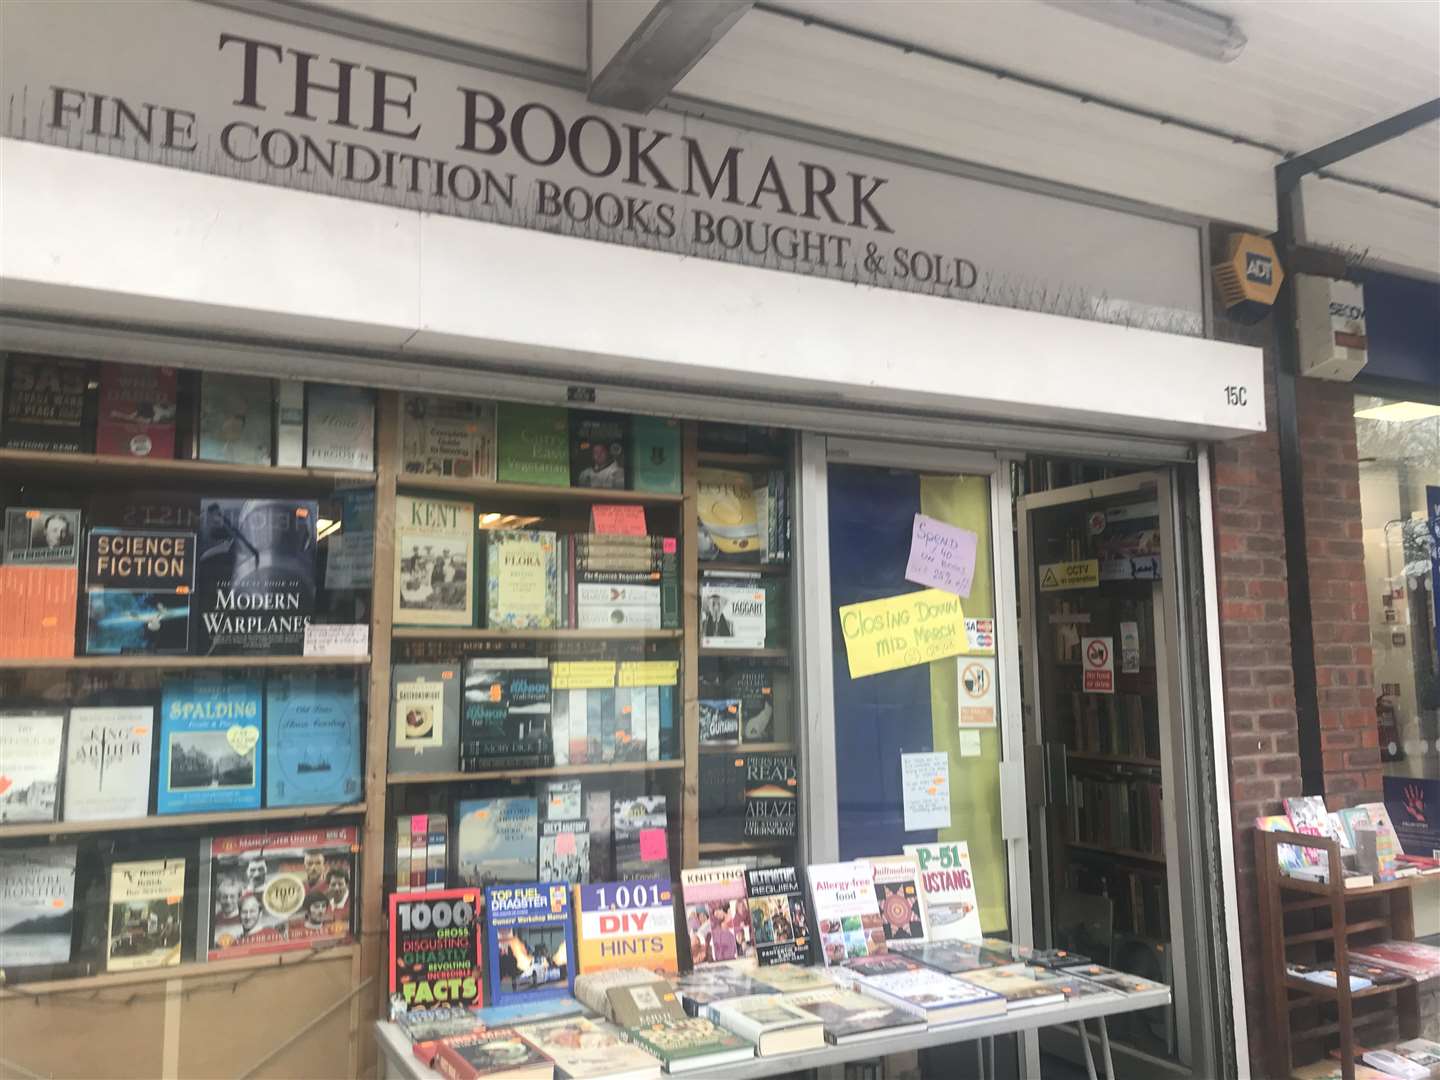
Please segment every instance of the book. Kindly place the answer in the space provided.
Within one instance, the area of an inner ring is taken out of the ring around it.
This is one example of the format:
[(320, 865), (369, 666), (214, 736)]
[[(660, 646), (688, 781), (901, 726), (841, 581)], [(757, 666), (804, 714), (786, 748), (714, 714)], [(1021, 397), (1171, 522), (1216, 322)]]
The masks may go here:
[(497, 478), (500, 482), (564, 487), (570, 484), (569, 428), (567, 412), (564, 408), (506, 402), (497, 406)]
[(1412, 1060), (1410, 1056), (1401, 1054), (1391, 1050), (1379, 1049), (1365, 1051), (1361, 1056), (1361, 1060), (1366, 1064), (1389, 1076), (1398, 1077), (1408, 1080), (1427, 1080), (1432, 1074), (1432, 1069), (1428, 1066)]
[(532, 880), (536, 872), (538, 831), (535, 799), (531, 797), (460, 800), (457, 806), (458, 827), (456, 860), (460, 882), (467, 887), (479, 887), (498, 883)]
[(734, 844), (743, 841), (745, 825), (745, 758), (721, 753), (701, 753), (699, 763), (699, 833), (701, 842)]
[(494, 629), (553, 629), (559, 625), (559, 564), (556, 533), (546, 531), (522, 530), (492, 530), (487, 533), (487, 625)]
[(756, 957), (755, 941), (746, 889), (746, 869), (740, 865), (686, 869), (681, 871), (681, 884), (692, 965), (698, 967), (705, 964), (737, 960), (752, 960)]
[[(776, 741), (776, 714), (773, 669), (768, 665), (738, 659), (721, 658), (710, 661), (717, 666), (716, 676), (723, 692), (719, 696), (736, 699), (740, 702), (741, 730), (740, 736), (743, 743), (762, 743)], [(706, 675), (702, 669), (702, 682)]]
[[(1287, 965), (1286, 971), (1288, 975), (1323, 986), (1334, 988), (1338, 987), (1338, 974), (1333, 967), (1298, 965)], [(1349, 988), (1352, 993), (1367, 989), (1375, 985), (1368, 979), (1351, 973), (1348, 977)]]
[(95, 425), (98, 396), (98, 381), (93, 363), (89, 361), (11, 352), (3, 354), (4, 364), (0, 365), (3, 387), (0, 391), (0, 445), (8, 449), (49, 452), (93, 453), (95, 449)]
[(698, 556), (703, 561), (721, 558), (758, 560), (763, 544), (761, 529), (755, 515), (756, 508), (752, 476), (748, 473), (732, 470), (701, 468), (696, 470), (698, 533)]
[[(401, 1012), (394, 1011), (392, 998), (391, 1019), (413, 1043), (434, 1043), (445, 1037), (472, 1033), (480, 1028), (471, 1009), (457, 1005), (443, 1005), (431, 1007), (417, 1007)], [(428, 1066), (430, 1060), (422, 1058)]]
[(669, 879), (652, 878), (620, 882), (578, 884), (574, 886), (574, 897), (579, 970), (586, 974), (620, 968), (671, 974), (679, 972), (674, 908), (675, 894)]
[[(1344, 847), (1344, 835), (1326, 808), (1322, 796), (1287, 797), (1283, 802), (1294, 831), (1303, 834), (1332, 840)], [(1325, 861), (1325, 853), (1319, 849), (1306, 849), (1307, 862), (1318, 864)]]
[(174, 368), (104, 362), (99, 365), (99, 384), (96, 435), (97, 454), (170, 459), (174, 458), (177, 409), (177, 374)]
[(681, 490), (681, 427), (677, 420), (635, 415), (630, 421), (631, 431), (631, 454), (630, 458), (632, 487), (636, 490), (656, 493), (679, 494)]
[(718, 1001), (706, 1007), (707, 1017), (723, 1028), (755, 1044), (757, 1054), (763, 1057), (823, 1047), (826, 1043), (824, 1026), (821, 1020), (810, 1013), (790, 1004), (780, 995), (757, 995)]
[(1065, 974), (1082, 978), (1114, 992), (1128, 995), (1150, 992), (1165, 988), (1165, 984), (1156, 980), (1146, 979), (1097, 964), (1080, 965), (1063, 968)]
[(896, 943), (904, 956), (940, 972), (953, 975), (988, 967), (1006, 966), (1014, 961), (1009, 951), (1001, 955), (987, 948), (978, 941), (934, 940), (910, 945)]
[(658, 875), (669, 876), (667, 797), (660, 795), (615, 799), (612, 810), (615, 856), (615, 877), (621, 880), (644, 879)]
[(826, 966), (835, 966), (856, 958), (885, 952), (888, 946), (875, 887), (873, 867), (866, 860), (845, 863), (813, 865), (807, 869), (811, 900), (811, 914), (815, 923), (821, 955)]
[(66, 738), (63, 821), (96, 821), (142, 818), (148, 815), (151, 786), (151, 763), (155, 721), (153, 706), (119, 706), (111, 707), (75, 707), (70, 710)]
[(111, 972), (173, 966), (180, 964), (186, 867), (184, 858), (131, 862), (116, 862), (111, 867), (109, 901), (110, 911), (106, 969)]
[(589, 876), (589, 846), (588, 823), (584, 818), (569, 819), (548, 819), (540, 822), (537, 875), (545, 880), (562, 880), (573, 884), (587, 881)]
[(928, 923), (918, 865), (914, 856), (902, 855), (869, 859), (873, 870), (874, 889), (879, 906), (887, 945), (921, 943), (928, 939)]
[(352, 675), (322, 675), (307, 673), (271, 674), (266, 683), (265, 745), (266, 749), (266, 805), (270, 807), (357, 803), (362, 795), (360, 744), (361, 721), (359, 688)]
[(543, 815), (547, 820), (554, 819), (571, 820), (583, 817), (582, 781), (578, 779), (568, 779), (547, 782), (545, 786), (546, 795)]
[(259, 679), (199, 676), (167, 679), (162, 688), (160, 728), (160, 759), (157, 789), (157, 812), (161, 815), (204, 811), (258, 809), (261, 803), (263, 761), (261, 753), (263, 704)]
[(494, 481), (496, 472), (496, 408), (493, 403), (430, 395), (404, 394), (401, 398), (400, 421), (401, 472), (411, 475)]
[(724, 1065), (753, 1059), (756, 1050), (750, 1042), (717, 1026), (710, 1019), (683, 1015), (679, 1018), (668, 1017), (637, 1025), (624, 1027), (626, 1037), (662, 1063), (667, 1074), (677, 1074), (720, 1067)]
[(297, 380), (282, 379), (274, 381), (274, 414), (275, 418), (274, 461), (276, 466), (291, 468), (303, 468), (305, 457), (306, 411), (305, 407), (306, 383)]
[(610, 490), (623, 490), (629, 487), (626, 450), (628, 419), (622, 415), (574, 411), (570, 413), (570, 484), (575, 487)]
[(0, 823), (43, 822), (56, 820), (66, 714), (56, 711), (7, 711), (0, 714), (0, 799)]
[(745, 870), (745, 884), (758, 962), (762, 967), (809, 963), (812, 937), (806, 897), (799, 873), (793, 866)]
[[(867, 996), (848, 988), (832, 985), (826, 988), (786, 994), (783, 1000), (790, 1005), (813, 1016), (822, 1022), (826, 1042), (832, 1045), (847, 1045), (876, 1038), (922, 1031), (926, 1028), (926, 1019), (918, 1013), (893, 1006), (878, 996)], [(954, 992), (947, 986), (947, 993)]]
[(196, 534), (192, 532), (91, 527), (87, 538), (85, 584), (86, 596), (86, 653), (91, 655), (146, 654), (185, 654), (189, 652), (192, 593), (197, 579)]
[(76, 567), (35, 565), (0, 565), (0, 657), (14, 659), (71, 658), (75, 653), (77, 605), (79, 573)]
[(71, 959), (76, 876), (77, 846), (57, 845), (0, 849), (0, 972), (17, 968), (68, 963)]
[(459, 740), (461, 681), (458, 664), (396, 664), (392, 670), (392, 695), (391, 742), (387, 755), (389, 773), (412, 773), (453, 772), (459, 770)]
[(667, 1019), (685, 1019), (686, 1015), (677, 993), (667, 980), (653, 977), (648, 981), (627, 981), (605, 988), (604, 1015), (618, 1026), (625, 1029), (636, 1028)]
[(576, 974), (574, 992), (576, 999), (594, 1013), (610, 1020), (615, 1019), (609, 992), (613, 988), (637, 985), (646, 985), (661, 981), (654, 972), (644, 968), (624, 966)]
[(1417, 941), (1394, 940), (1354, 946), (1350, 950), (1350, 956), (1355, 960), (1396, 971), (1418, 982), (1422, 982), (1440, 977), (1440, 948)]
[(744, 786), (744, 818), (743, 835), (744, 839), (795, 839), (797, 835), (799, 796), (796, 755), (789, 753), (750, 753), (738, 760), (745, 771)]
[(462, 771), (527, 767), (547, 767), (553, 764), (553, 747), (550, 723), (552, 698), (549, 661), (542, 657), (483, 657), (465, 662), (463, 691), (459, 727), (459, 764)]
[[(1345, 1080), (1341, 1062), (1323, 1060), (1294, 1068), (1291, 1073), (1291, 1080)], [(1389, 1080), (1387, 1074), (1357, 1061), (1354, 1065), (1353, 1080)]]
[(699, 704), (699, 736), (701, 745), (738, 745), (740, 740), (741, 716), (741, 701), (737, 699), (700, 699)]
[(470, 502), (402, 495), (396, 496), (394, 617), (396, 625), (473, 626), (476, 622), (474, 589), (476, 526), (474, 505)]
[(81, 510), (46, 507), (10, 507), (5, 509), (5, 530), (2, 547), (3, 564), (11, 566), (79, 567), (81, 523)]
[(702, 1016), (709, 1005), (732, 998), (778, 993), (778, 991), (755, 978), (758, 969), (746, 960), (726, 963), (714, 963), (698, 966), (674, 982), (678, 995), (687, 1015), (694, 1017)]
[(1421, 1065), (1431, 1070), (1432, 1076), (1440, 1075), (1440, 1043), (1422, 1038), (1416, 1038), (1397, 1043), (1394, 1050), (1414, 1063)]
[(613, 1080), (659, 1080), (660, 1063), (643, 1050), (627, 1042), (619, 1029), (603, 1020), (573, 1016), (565, 1018), (526, 1024), (519, 1030), (526, 1040), (554, 1063), (558, 1073), (569, 1080), (609, 1077)]
[(491, 885), (485, 888), (488, 966), (493, 1002), (501, 1005), (519, 1001), (571, 995), (573, 987), (574, 940), (569, 904), (569, 888), (564, 882), (532, 882), (519, 884)]
[(590, 866), (589, 881), (594, 882), (611, 881), (615, 876), (612, 813), (612, 796), (608, 790), (592, 790), (585, 793), (585, 816), (587, 820), (590, 846)]
[(202, 497), (199, 533), (199, 555), (195, 583), (195, 652), (204, 655), (302, 655), (306, 627), (315, 614), (318, 585), (316, 565), (318, 502), (286, 499), (239, 499)]
[(967, 843), (959, 842), (904, 845), (904, 853), (916, 859), (920, 872), (919, 883), (928, 920), (928, 939), (932, 941), (977, 941), (983, 936)]
[[(1360, 809), (1364, 810), (1371, 826), (1376, 834), (1375, 841), (1376, 860), (1380, 877), (1387, 877), (1397, 872), (1397, 860), (1403, 850), (1397, 833), (1384, 802), (1375, 803), (1361, 804)], [(1362, 870), (1369, 870), (1372, 868), (1362, 866)], [(1357, 833), (1357, 851), (1359, 838)]]
[(512, 1027), (496, 1027), (442, 1039), (438, 1043), (433, 1068), (448, 1080), (551, 1080), (554, 1074), (554, 1064), (532, 1047)]
[[(1307, 864), (1303, 848), (1294, 844), (1280, 844), (1277, 849), (1277, 858), (1282, 869), (1288, 872), (1293, 871)], [(1255, 826), (1257, 830), (1272, 832), (1291, 832), (1295, 831), (1288, 815), (1270, 815), (1255, 818)]]
[(202, 371), (200, 378), (200, 396), (198, 430), (198, 459), (269, 467), (272, 463), (272, 382), (267, 378)]
[(478, 1006), (483, 1003), (482, 920), (482, 895), (478, 889), (452, 889), (413, 895), (390, 894), (389, 900), (389, 989), (393, 1011), (405, 1011), (440, 1006)]
[(758, 578), (749, 578), (744, 575), (724, 577), (712, 572), (703, 577), (701, 583), (701, 647), (708, 648), (760, 649), (766, 646), (766, 592)]
[(1057, 984), (1057, 977), (1041, 969), (1022, 964), (1016, 964), (1003, 967), (977, 969), (955, 977), (1002, 997), (1009, 1010), (1029, 1008), (1065, 1000), (1065, 995)]
[(309, 384), (306, 389), (305, 463), (306, 467), (373, 472), (375, 467), (375, 400), (373, 391), (361, 387)]
[[(756, 982), (778, 993), (788, 994), (833, 988), (836, 984), (825, 968), (805, 966), (801, 963), (782, 963), (769, 966), (757, 966), (750, 974)], [(764, 867), (747, 867), (747, 870), (772, 869)]]
[(354, 888), (358, 866), (359, 832), (355, 825), (216, 837), (201, 842), (199, 942), (196, 955), (213, 961), (350, 943), (354, 935)]

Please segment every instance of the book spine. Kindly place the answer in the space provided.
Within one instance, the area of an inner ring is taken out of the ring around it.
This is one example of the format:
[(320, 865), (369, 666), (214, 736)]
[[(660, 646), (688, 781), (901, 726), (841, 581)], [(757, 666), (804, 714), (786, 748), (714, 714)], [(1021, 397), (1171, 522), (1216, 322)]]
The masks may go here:
[(409, 816), (400, 816), (396, 821), (395, 861), (394, 882), (395, 892), (406, 893), (411, 892), (410, 877), (410, 865), (412, 841)]
[(429, 818), (429, 827), (427, 851), (426, 886), (428, 891), (443, 890), (446, 886), (446, 870), (448, 858), (448, 820), (446, 816), (431, 814)]
[(277, 380), (275, 384), (275, 462), (276, 466), (298, 468), (304, 464), (305, 414), (305, 383), (293, 380)]
[(660, 687), (644, 687), (645, 707), (647, 760), (651, 762), (661, 760), (660, 713)]
[(410, 830), (411, 834), (410, 881), (411, 891), (421, 891), (425, 888), (428, 838), (428, 817), (425, 813), (411, 816)]

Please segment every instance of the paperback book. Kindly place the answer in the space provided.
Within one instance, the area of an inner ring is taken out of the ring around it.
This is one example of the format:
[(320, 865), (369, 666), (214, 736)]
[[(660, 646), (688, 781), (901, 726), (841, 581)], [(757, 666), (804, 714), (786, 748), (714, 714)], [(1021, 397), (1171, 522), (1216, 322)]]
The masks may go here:
[(553, 629), (559, 625), (559, 562), (555, 532), (524, 530), (493, 530), (487, 533), (487, 626), (496, 629)]
[(546, 819), (540, 823), (538, 858), (538, 875), (545, 880), (562, 880), (573, 884), (588, 881), (590, 861), (588, 823), (584, 818), (570, 819)]
[(823, 1024), (826, 1043), (833, 1045), (846, 1045), (871, 1039), (925, 1030), (925, 1020), (913, 1012), (897, 1008), (876, 997), (868, 997), (851, 989), (832, 985), (827, 989), (818, 989), (785, 995), (786, 1002), (819, 1020)]
[(874, 888), (881, 915), (887, 946), (920, 944), (928, 939), (926, 912), (918, 865), (914, 857), (903, 855), (870, 859), (874, 875)]
[(389, 903), (389, 991), (394, 1012), (443, 1006), (479, 1006), (483, 1004), (482, 923), (482, 895), (478, 889), (450, 889), (415, 895), (390, 894)]
[(739, 745), (740, 738), (742, 702), (738, 699), (710, 698), (699, 700), (699, 736), (701, 745)]
[(1350, 955), (1359, 961), (1396, 971), (1418, 982), (1423, 982), (1440, 977), (1440, 947), (1417, 941), (1393, 940), (1351, 947)]
[(532, 879), (536, 873), (538, 835), (536, 805), (534, 797), (512, 797), (471, 800), (462, 800), (458, 803), (457, 864), (460, 882), (471, 888)]
[(569, 996), (573, 988), (573, 932), (569, 904), (569, 887), (564, 883), (535, 883), (486, 886), (485, 890), (489, 973), (494, 1005)]
[(473, 503), (400, 495), (396, 497), (394, 618), (397, 624), (433, 626), (473, 626), (475, 622), (474, 580), (476, 524)]
[(681, 870), (681, 884), (692, 965), (696, 967), (707, 964), (738, 960), (753, 960), (756, 955), (750, 908), (746, 892), (746, 868), (742, 864)]
[(91, 655), (146, 654), (187, 654), (190, 650), (191, 595), (197, 580), (196, 535), (191, 532), (93, 527), (89, 530), (86, 559), (86, 652)]
[(908, 946), (898, 946), (906, 957), (945, 974), (957, 975), (984, 968), (1007, 966), (1015, 961), (1008, 948), (1002, 955), (978, 941), (939, 940)]
[(812, 1014), (792, 1005), (782, 995), (758, 995), (719, 1001), (707, 1007), (707, 1016), (718, 1025), (755, 1044), (757, 1054), (763, 1057), (823, 1047), (826, 1043), (823, 1023)]
[(643, 879), (661, 875), (669, 877), (668, 828), (666, 797), (662, 795), (615, 799), (612, 812), (614, 834), (616, 877), (621, 880)]
[(544, 817), (548, 820), (571, 820), (581, 818), (583, 814), (582, 782), (578, 778), (546, 782), (545, 789)]
[(198, 677), (166, 680), (161, 701), (161, 740), (157, 808), (159, 814), (228, 810), (259, 809), (262, 789), (262, 697), (259, 679)]
[(360, 728), (360, 689), (353, 677), (298, 673), (272, 676), (266, 681), (266, 805), (270, 807), (320, 805), (350, 805), (359, 801), (361, 794)]
[(487, 1077), (502, 1077), (506, 1080), (553, 1080), (554, 1064), (523, 1039), (515, 1029), (510, 1027), (494, 1027), (440, 1040), (432, 1067), (448, 1080), (480, 1080)]
[(174, 368), (108, 362), (100, 364), (96, 448), (98, 454), (167, 459), (174, 458), (177, 409), (177, 374)]
[(0, 824), (56, 821), (57, 804), (66, 716), (60, 712), (14, 712), (0, 713), (0, 781)]
[(483, 657), (465, 662), (464, 686), (459, 727), (459, 763), (461, 771), (547, 767), (554, 764), (551, 730), (551, 677), (547, 658)]
[(70, 710), (66, 746), (63, 820), (70, 821), (95, 821), (143, 818), (149, 813), (152, 747), (155, 722), (153, 706), (118, 706), (114, 707), (75, 707)]
[(567, 411), (563, 408), (512, 403), (499, 404), (497, 411), (497, 478), (500, 482), (564, 487), (570, 484), (569, 429)]
[(660, 493), (677, 494), (681, 493), (681, 430), (678, 421), (654, 417), (636, 416), (631, 419), (631, 447), (632, 486), (635, 490)]
[(1059, 977), (1043, 969), (1021, 964), (973, 970), (957, 978), (1003, 998), (1010, 1011), (1055, 1003), (1066, 999)]
[(372, 390), (358, 387), (312, 384), (307, 386), (305, 463), (306, 467), (373, 472), (375, 465), (375, 400)]
[(859, 958), (887, 951), (887, 941), (875, 887), (874, 870), (867, 860), (814, 866), (807, 869), (812, 904), (811, 912), (816, 924), (821, 954), (826, 965), (832, 967)]
[(0, 565), (0, 658), (17, 659), (71, 658), (75, 653), (79, 569), (72, 566), (18, 565)]
[(674, 974), (678, 969), (673, 887), (668, 879), (639, 879), (629, 882), (575, 885), (575, 902), (579, 968), (585, 973), (624, 968), (641, 968), (655, 973)]
[(626, 454), (628, 419), (618, 414), (572, 412), (570, 416), (571, 430), (570, 453), (570, 484), (575, 487), (612, 490), (622, 490), (629, 487)]
[(743, 838), (759, 840), (795, 839), (797, 835), (799, 793), (796, 755), (788, 753), (752, 753), (744, 755), (745, 784), (744, 789), (745, 816)]
[(777, 741), (775, 692), (772, 668), (768, 665), (737, 658), (722, 657), (703, 659), (700, 675), (700, 689), (703, 731), (703, 708), (707, 700), (735, 702), (739, 721), (736, 734), (741, 743), (761, 743)]
[(751, 925), (756, 945), (756, 955), (761, 966), (809, 963), (812, 937), (807, 902), (798, 869), (788, 866), (762, 869), (748, 869), (745, 874)]
[(50, 452), (94, 453), (98, 386), (94, 364), (88, 361), (10, 352), (4, 355), (5, 362), (0, 368), (4, 381), (0, 401), (4, 416), (0, 421), (0, 445), (7, 449)]
[(558, 1072), (571, 1080), (608, 1077), (618, 1080), (658, 1080), (659, 1069), (657, 1061), (643, 1050), (628, 1043), (620, 1030), (608, 1022), (579, 1016), (526, 1024), (522, 1029), (523, 1037), (554, 1063)]
[(3, 551), (3, 563), (8, 566), (23, 567), (78, 567), (79, 561), (82, 513), (79, 509), (44, 507), (10, 507), (5, 510), (5, 529)]
[(708, 1005), (731, 998), (776, 993), (775, 989), (752, 977), (757, 969), (744, 961), (728, 963), (713, 963), (698, 966), (675, 982), (677, 993), (687, 1014), (693, 1017), (703, 1016)]
[(180, 964), (186, 865), (184, 858), (133, 862), (116, 862), (111, 869), (109, 902), (110, 908), (107, 971), (121, 971), (173, 966)]
[(967, 842), (957, 842), (905, 845), (904, 852), (916, 859), (919, 869), (922, 898), (928, 918), (928, 939), (933, 942), (952, 941), (978, 941), (983, 937)]
[(401, 397), (401, 471), (408, 475), (443, 477), (494, 481), (496, 467), (496, 409), (494, 403), (426, 395), (406, 394)]
[(0, 972), (25, 967), (68, 963), (71, 959), (76, 872), (77, 846), (70, 844), (0, 849)]
[(272, 465), (272, 381), (264, 378), (203, 371), (201, 377), (198, 435), (199, 459), (246, 465), (267, 466)]
[(708, 648), (758, 649), (766, 647), (766, 592), (758, 577), (743, 575), (725, 576), (711, 571), (701, 579), (701, 647)]
[(461, 679), (457, 664), (396, 664), (393, 669), (392, 739), (388, 753), (388, 772), (393, 773), (453, 772), (459, 770), (459, 742)]

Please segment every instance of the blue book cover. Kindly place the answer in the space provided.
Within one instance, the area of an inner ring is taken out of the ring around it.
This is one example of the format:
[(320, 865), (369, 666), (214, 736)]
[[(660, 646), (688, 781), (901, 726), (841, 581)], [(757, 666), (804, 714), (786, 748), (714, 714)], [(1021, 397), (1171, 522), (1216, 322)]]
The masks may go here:
[(500, 883), (532, 880), (536, 876), (538, 852), (538, 820), (536, 800), (533, 796), (468, 800), (458, 802), (457, 847), (456, 863), (461, 886), (478, 887)]
[(266, 805), (272, 807), (356, 803), (361, 797), (360, 708), (358, 687), (353, 677), (294, 674), (270, 678), (266, 687)]
[(564, 997), (573, 994), (574, 969), (571, 962), (574, 951), (573, 927), (570, 916), (569, 887), (565, 882), (489, 886), (485, 889), (489, 976), (493, 1006)]
[(659, 724), (660, 758), (667, 761), (676, 756), (674, 713), (674, 687), (659, 687)]
[(160, 765), (157, 789), (157, 813), (166, 814), (227, 810), (257, 809), (261, 806), (263, 702), (259, 679), (224, 679), (216, 677), (198, 677), (166, 681), (162, 692)]

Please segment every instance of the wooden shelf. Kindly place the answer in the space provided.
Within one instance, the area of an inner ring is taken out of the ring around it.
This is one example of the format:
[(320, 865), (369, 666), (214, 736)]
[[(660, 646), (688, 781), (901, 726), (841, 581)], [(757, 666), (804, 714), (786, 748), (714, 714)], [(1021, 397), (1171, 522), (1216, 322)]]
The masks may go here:
[(215, 978), (272, 968), (291, 967), (302, 963), (353, 960), (358, 947), (353, 944), (211, 962), (194, 962), (165, 967), (121, 972), (106, 972), (88, 976), (0, 987), (0, 999), (22, 999), (69, 992), (96, 992), (108, 989), (183, 979)]
[(1111, 847), (1095, 844), (1073, 841), (1066, 841), (1069, 848), (1077, 850), (1153, 863), (1161, 865), (1166, 864), (1166, 857), (1161, 855)]
[(356, 471), (254, 466), (208, 461), (140, 458), (112, 455), (73, 454), (0, 449), (0, 471), (24, 475), (71, 476), (77, 484), (87, 486), (120, 479), (168, 485), (180, 482), (202, 483), (227, 487), (274, 488), (293, 493), (297, 489), (321, 493), (335, 489), (373, 487), (375, 474)]
[(479, 499), (510, 500), (528, 505), (560, 502), (572, 504), (619, 503), (664, 506), (678, 505), (683, 502), (684, 494), (508, 483), (449, 477), (434, 477), (400, 473), (395, 480), (399, 493), (428, 492)]
[(121, 655), (117, 656), (82, 656), (66, 658), (38, 658), (22, 659), (0, 658), (0, 670), (83, 670), (87, 669), (152, 670), (269, 668), (300, 668), (342, 666), (364, 666), (370, 663), (369, 656), (337, 657), (268, 656), (188, 656)]
[(701, 855), (736, 852), (740, 853), (753, 851), (757, 852), (772, 851), (778, 848), (787, 848), (795, 845), (798, 838), (777, 838), (770, 840), (745, 840), (730, 842), (701, 842), (698, 847)]
[(786, 648), (725, 648), (703, 647), (699, 649), (699, 655), (704, 658), (719, 657), (729, 657), (745, 659), (774, 659), (781, 660), (789, 658), (791, 652)]
[[(1378, 882), (1370, 886), (1342, 889), (1347, 899), (1368, 897), (1399, 890), (1410, 889), (1429, 881), (1440, 881), (1440, 875), (1422, 875), (1387, 881)], [(1330, 897), (1331, 889), (1329, 883), (1309, 881), (1282, 874), (1279, 877), (1280, 886), (1283, 890), (1310, 894), (1319, 897)], [(1287, 904), (1287, 911), (1292, 906)]]
[[(1338, 987), (1327, 986), (1287, 974), (1285, 981), (1285, 989), (1303, 993), (1328, 1001), (1338, 1000), (1339, 994)], [(1359, 990), (1352, 990), (1349, 995), (1352, 1000), (1374, 997), (1397, 992), (1415, 986), (1414, 981), (1408, 979), (1403, 982), (1369, 987)]]
[(734, 744), (700, 744), (698, 748), (701, 753), (712, 754), (782, 753), (796, 752), (796, 745), (792, 742), (742, 742)]
[(581, 764), (534, 768), (523, 768), (475, 772), (401, 773), (389, 775), (388, 782), (391, 786), (421, 784), (444, 784), (488, 780), (596, 775), (631, 774), (684, 769), (684, 760), (675, 760)]
[(727, 573), (750, 573), (762, 575), (787, 575), (793, 570), (793, 563), (747, 563), (742, 561), (702, 560), (699, 564), (699, 571), (702, 575), (709, 572)]
[(138, 818), (91, 821), (30, 822), (0, 825), (0, 840), (23, 838), (107, 833), (166, 828), (197, 827), (224, 824), (249, 824), (254, 822), (275, 820), (356, 817), (364, 815), (366, 805), (359, 803), (244, 810), (191, 814), (155, 815)]
[(393, 631), (393, 640), (416, 640), (497, 641), (504, 640), (573, 641), (679, 640), (684, 632), (678, 629), (577, 629), (513, 630), (431, 627), (396, 627)]
[(1162, 767), (1162, 762), (1157, 759), (1139, 758), (1080, 751), (1067, 752), (1066, 759), (1089, 763), (1118, 765), (1157, 769)]
[(702, 449), (697, 452), (697, 459), (700, 466), (725, 467), (738, 469), (779, 468), (786, 467), (787, 462), (784, 456), (754, 453), (739, 453), (708, 451)]
[[(1315, 930), (1285, 935), (1284, 944), (1288, 946), (1310, 942), (1317, 942), (1331, 940), (1336, 936), (1334, 928), (1326, 927)], [(1345, 928), (1345, 934), (1350, 935), (1378, 929), (1389, 929), (1391, 920), (1385, 918), (1348, 923)]]

